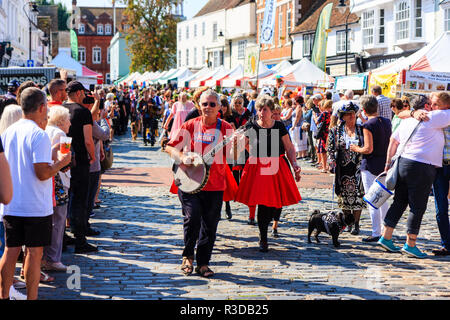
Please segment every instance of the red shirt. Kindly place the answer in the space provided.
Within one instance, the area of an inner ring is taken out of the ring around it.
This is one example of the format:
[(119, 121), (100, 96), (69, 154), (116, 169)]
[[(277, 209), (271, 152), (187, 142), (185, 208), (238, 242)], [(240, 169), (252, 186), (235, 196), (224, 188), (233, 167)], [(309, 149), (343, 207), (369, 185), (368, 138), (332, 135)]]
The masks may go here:
[(62, 106), (63, 103), (58, 101), (51, 101), (46, 104), (49, 106), (49, 107), (57, 105)]
[[(174, 147), (181, 151), (188, 151), (200, 153), (204, 155), (208, 152), (216, 145), (215, 141), (217, 123), (211, 126), (205, 126), (202, 121), (202, 117), (198, 117), (184, 123), (181, 127), (177, 136), (172, 139), (168, 144), (169, 146)], [(225, 146), (222, 151), (217, 153), (211, 166), (209, 179), (202, 191), (224, 191), (226, 188), (226, 161)], [(225, 135), (229, 135), (234, 131), (228, 122), (222, 120), (221, 123), (220, 133), (218, 136), (218, 143), (220, 143)]]

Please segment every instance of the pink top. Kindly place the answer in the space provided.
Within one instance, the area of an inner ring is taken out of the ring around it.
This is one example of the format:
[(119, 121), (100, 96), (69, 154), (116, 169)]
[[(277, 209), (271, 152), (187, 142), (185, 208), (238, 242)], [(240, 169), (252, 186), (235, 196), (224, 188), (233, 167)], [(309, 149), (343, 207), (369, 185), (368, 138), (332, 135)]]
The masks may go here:
[(171, 131), (169, 137), (170, 140), (177, 136), (178, 132), (180, 129), (186, 118), (186, 117), (191, 110), (195, 108), (194, 104), (189, 101), (188, 100), (184, 106), (181, 102), (176, 102), (172, 107), (173, 119), (173, 123)]

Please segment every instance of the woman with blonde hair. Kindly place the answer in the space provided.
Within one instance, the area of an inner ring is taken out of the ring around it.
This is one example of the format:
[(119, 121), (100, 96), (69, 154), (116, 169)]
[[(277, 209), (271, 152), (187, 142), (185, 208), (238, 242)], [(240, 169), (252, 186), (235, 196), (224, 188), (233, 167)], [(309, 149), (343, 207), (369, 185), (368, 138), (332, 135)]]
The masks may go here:
[(0, 134), (1, 134), (10, 126), (21, 119), (23, 115), (22, 108), (18, 105), (13, 104), (11, 105), (6, 106), (1, 117), (0, 122)]

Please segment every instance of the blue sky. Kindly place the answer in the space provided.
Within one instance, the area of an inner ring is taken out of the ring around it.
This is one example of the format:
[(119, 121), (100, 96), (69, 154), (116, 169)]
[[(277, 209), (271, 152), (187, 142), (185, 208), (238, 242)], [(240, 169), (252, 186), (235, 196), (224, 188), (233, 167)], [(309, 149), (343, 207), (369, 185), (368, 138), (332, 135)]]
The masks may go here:
[[(209, 0), (185, 0), (184, 5), (185, 15), (188, 19), (193, 17)], [(94, 6), (98, 7), (103, 6), (112, 6), (112, 0), (77, 0), (77, 6)], [(72, 0), (56, 0), (56, 2), (61, 2), (65, 4), (69, 9), (71, 8)]]

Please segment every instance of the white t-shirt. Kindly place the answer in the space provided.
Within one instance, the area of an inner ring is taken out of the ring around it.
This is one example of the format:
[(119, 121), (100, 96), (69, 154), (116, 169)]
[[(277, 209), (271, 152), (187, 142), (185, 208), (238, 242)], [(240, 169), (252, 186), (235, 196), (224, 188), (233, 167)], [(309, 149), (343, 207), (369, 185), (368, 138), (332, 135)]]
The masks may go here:
[[(437, 167), (442, 167), (443, 157), (443, 151), (445, 143), (444, 134), (442, 129), (450, 125), (450, 110), (437, 110), (428, 113), (430, 120), (419, 125), (418, 129), (407, 145), (401, 157), (427, 164), (431, 164)], [(393, 138), (400, 143), (398, 150), (402, 147), (400, 146), (405, 143), (410, 136), (419, 121), (411, 118), (402, 121), (397, 130), (392, 135)]]
[(6, 215), (24, 217), (44, 217), (53, 214), (52, 187), (52, 178), (45, 181), (40, 181), (36, 175), (33, 164), (38, 163), (53, 163), (52, 159), (51, 142), (46, 132), (40, 128), (34, 121), (22, 119), (8, 128), (1, 136), (5, 151), (5, 155), (8, 161), (11, 172), (13, 184), (13, 198), (9, 205), (1, 205), (0, 210), (1, 217)]

